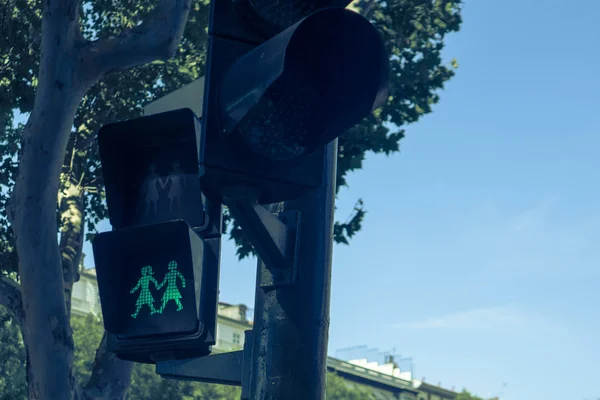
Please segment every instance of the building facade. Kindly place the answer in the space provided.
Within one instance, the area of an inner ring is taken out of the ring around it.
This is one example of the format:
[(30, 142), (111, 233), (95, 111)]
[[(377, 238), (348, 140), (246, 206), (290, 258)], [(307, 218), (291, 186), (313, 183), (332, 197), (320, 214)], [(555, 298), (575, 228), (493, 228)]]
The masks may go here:
[(71, 299), (72, 309), (72, 313), (78, 315), (86, 315), (90, 313), (99, 318), (101, 315), (101, 310), (100, 301), (95, 269), (89, 269), (80, 271), (80, 279), (73, 286), (72, 301)]

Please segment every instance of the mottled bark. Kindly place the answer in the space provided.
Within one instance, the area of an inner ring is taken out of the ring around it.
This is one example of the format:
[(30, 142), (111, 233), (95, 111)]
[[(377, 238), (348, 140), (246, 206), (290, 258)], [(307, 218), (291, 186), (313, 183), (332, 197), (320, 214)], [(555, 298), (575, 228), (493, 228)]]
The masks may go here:
[(82, 399), (89, 400), (116, 400), (125, 399), (127, 390), (130, 384), (133, 363), (119, 359), (112, 353), (107, 350), (107, 337), (105, 332), (96, 354), (91, 376), (83, 391)]
[(117, 37), (96, 40), (92, 43), (86, 54), (86, 72), (93, 77), (103, 76), (113, 71), (122, 70), (159, 59), (165, 60), (174, 56), (183, 34), (190, 7), (191, 0), (161, 0), (157, 5), (151, 16), (140, 25), (124, 31)]
[(31, 365), (30, 390), (29, 396), (33, 399), (68, 399), (72, 390), (72, 379), (67, 376), (72, 364), (73, 342), (64, 300), (61, 261), (56, 236), (56, 194), (58, 190), (58, 174), (60, 170), (60, 161), (56, 157), (64, 148), (63, 140), (55, 133), (68, 128), (75, 114), (76, 102), (50, 96), (47, 104), (34, 110), (25, 129), (19, 174), (13, 195), (14, 210), (12, 220), (19, 257), (19, 269), (21, 280), (25, 313), (24, 338), (28, 345)]
[(60, 241), (59, 246), (61, 255), (64, 290), (64, 297), (67, 314), (70, 318), (71, 310), (71, 303), (73, 284), (79, 280), (79, 266), (81, 261), (84, 236), (84, 208), (83, 189), (77, 184), (67, 182), (59, 197), (60, 227)]
[(88, 85), (77, 74), (75, 66), (77, 62), (78, 48), (82, 43), (77, 12), (79, 5), (77, 1), (47, 1), (43, 1), (42, 46), (38, 84), (33, 110), (23, 132), (19, 171), (12, 197), (10, 216), (15, 235), (25, 315), (23, 334), (26, 344), (28, 360), (28, 387), (30, 399), (71, 399), (75, 383), (72, 372), (73, 354), (73, 339), (64, 301), (61, 262), (57, 240), (56, 202), (59, 185), (59, 176), (70, 130), (77, 107)]

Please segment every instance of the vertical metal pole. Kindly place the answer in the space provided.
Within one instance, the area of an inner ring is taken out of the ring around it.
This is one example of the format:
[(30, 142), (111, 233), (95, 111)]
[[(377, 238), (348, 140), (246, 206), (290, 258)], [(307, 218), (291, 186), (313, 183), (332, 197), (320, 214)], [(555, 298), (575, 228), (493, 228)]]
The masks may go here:
[(258, 267), (252, 342), (249, 400), (322, 400), (325, 396), (325, 388), (330, 300), (330, 288), (337, 151), (337, 140), (327, 145), (323, 184), (320, 188), (295, 201), (285, 202), (284, 210), (298, 210), (300, 214), (300, 237), (297, 264), (297, 277), (293, 285), (267, 290), (260, 286), (262, 268), (260, 260)]

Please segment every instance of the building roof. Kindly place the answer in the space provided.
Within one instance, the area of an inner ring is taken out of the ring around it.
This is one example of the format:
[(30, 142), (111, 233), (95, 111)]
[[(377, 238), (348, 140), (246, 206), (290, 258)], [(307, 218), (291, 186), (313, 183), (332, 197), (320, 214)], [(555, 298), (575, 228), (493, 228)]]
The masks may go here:
[(348, 380), (355, 381), (373, 387), (386, 390), (393, 393), (406, 392), (417, 394), (418, 392), (413, 386), (411, 381), (406, 380), (359, 366), (332, 357), (328, 357), (327, 362), (327, 368), (336, 372)]
[(253, 325), (250, 321), (243, 321), (233, 318), (228, 317), (221, 314), (218, 314), (218, 319), (221, 321), (229, 322), (229, 323), (240, 326), (242, 328), (246, 328), (251, 329)]
[(94, 268), (89, 268), (91, 269), (86, 269), (80, 270), (80, 274), (84, 275), (88, 275), (88, 276), (96, 278), (97, 277), (96, 273), (96, 269)]
[(443, 388), (439, 386), (426, 383), (422, 381), (414, 380), (414, 385), (418, 390), (440, 396), (453, 398), (458, 394), (451, 390)]

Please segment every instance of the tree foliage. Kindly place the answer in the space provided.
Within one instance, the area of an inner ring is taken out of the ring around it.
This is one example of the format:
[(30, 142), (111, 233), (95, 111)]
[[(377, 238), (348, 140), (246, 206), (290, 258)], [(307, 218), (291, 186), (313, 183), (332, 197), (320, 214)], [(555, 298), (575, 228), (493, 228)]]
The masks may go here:
[(20, 133), (23, 125), (14, 126), (13, 110), (29, 111), (33, 108), (34, 90), (37, 81), (36, 76), (38, 71), (41, 36), (41, 4), (39, 0), (7, 0), (0, 5), (0, 72), (0, 270), (11, 272), (17, 272), (17, 260), (13, 240), (13, 233), (7, 218), (7, 211), (8, 194), (14, 183), (14, 176), (17, 164), (16, 155), (19, 149)]
[[(432, 106), (440, 100), (439, 91), (449, 79), (453, 77), (458, 63), (454, 60), (448, 65), (444, 65), (441, 54), (447, 34), (458, 31), (461, 23), (461, 0), (358, 0), (353, 3), (352, 7), (371, 21), (381, 32), (390, 57), (390, 95), (386, 104), (379, 110), (363, 120), (361, 124), (351, 129), (339, 138), (337, 180), (338, 190), (343, 186), (347, 186), (347, 174), (362, 167), (365, 157), (368, 152), (389, 155), (399, 151), (399, 142), (404, 136), (404, 126), (415, 122), (432, 111)], [(360, 229), (365, 213), (363, 202), (359, 199), (351, 216), (346, 222), (336, 222), (334, 230), (335, 238), (338, 243), (346, 243)]]
[(104, 331), (101, 321), (97, 319), (94, 315), (90, 313), (86, 316), (82, 316), (74, 315), (71, 320), (71, 324), (74, 334), (75, 355), (74, 360), (74, 369), (76, 379), (83, 385), (90, 377), (95, 354), (96, 350), (101, 342)]
[[(132, 381), (128, 396), (128, 400), (232, 400), (236, 400), (240, 398), (239, 388), (224, 386), (163, 379), (155, 373), (154, 366), (145, 364), (135, 364), (132, 376)], [(74, 330), (75, 350), (75, 375), (82, 384), (87, 382), (91, 373), (96, 349), (100, 343), (104, 331), (102, 322), (91, 314), (85, 317), (73, 316), (72, 326)]]
[(20, 330), (15, 321), (4, 307), (0, 307), (0, 400), (18, 400), (26, 398), (25, 354)]
[(347, 381), (334, 372), (328, 372), (327, 376), (326, 391), (326, 400), (368, 400), (375, 399), (371, 391), (365, 387), (359, 387)]
[(459, 393), (455, 399), (456, 400), (485, 400), (484, 398), (476, 396), (465, 389), (463, 389), (462, 392)]

